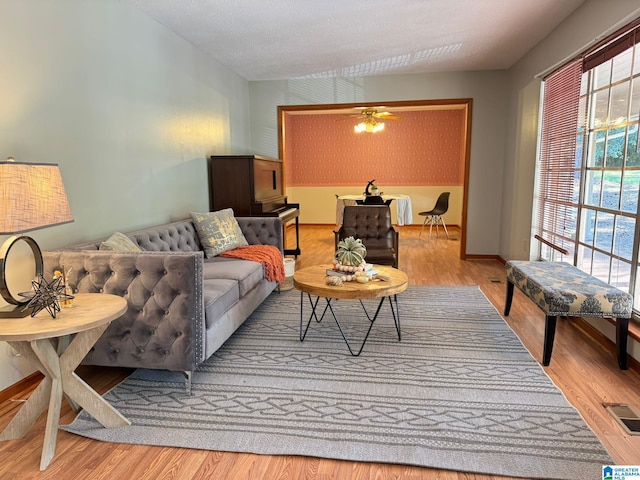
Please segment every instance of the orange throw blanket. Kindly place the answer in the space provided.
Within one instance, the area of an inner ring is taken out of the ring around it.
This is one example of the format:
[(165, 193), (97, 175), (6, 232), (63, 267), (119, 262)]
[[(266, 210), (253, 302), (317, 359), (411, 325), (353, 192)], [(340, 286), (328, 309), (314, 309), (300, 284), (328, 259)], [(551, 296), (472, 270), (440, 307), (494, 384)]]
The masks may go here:
[(284, 264), (281, 251), (277, 247), (268, 245), (249, 245), (247, 246), (240, 246), (235, 249), (221, 253), (219, 256), (223, 257), (236, 258), (258, 262), (264, 265), (265, 277), (268, 281), (272, 281), (280, 283), (284, 283), (285, 277)]

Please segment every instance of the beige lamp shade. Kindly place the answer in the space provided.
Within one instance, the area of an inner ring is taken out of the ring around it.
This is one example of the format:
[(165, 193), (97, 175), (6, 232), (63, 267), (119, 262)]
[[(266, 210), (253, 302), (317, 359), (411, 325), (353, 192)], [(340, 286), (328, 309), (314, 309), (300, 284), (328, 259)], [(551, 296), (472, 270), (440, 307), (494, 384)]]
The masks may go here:
[(10, 161), (2, 161), (0, 165), (0, 234), (11, 234), (22, 233), (50, 226), (73, 222), (73, 218), (63, 183), (60, 170), (57, 164), (26, 163)]

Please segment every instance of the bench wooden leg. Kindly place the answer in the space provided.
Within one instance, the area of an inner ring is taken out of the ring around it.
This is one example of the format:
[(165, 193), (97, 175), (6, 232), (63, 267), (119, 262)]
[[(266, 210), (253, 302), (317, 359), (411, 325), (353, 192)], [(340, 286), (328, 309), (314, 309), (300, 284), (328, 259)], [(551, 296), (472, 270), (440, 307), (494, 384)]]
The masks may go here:
[(507, 280), (507, 286), (505, 303), (504, 316), (508, 316), (509, 315), (513, 297), (514, 289), (514, 284), (511, 282)]
[(557, 316), (546, 316), (545, 328), (542, 366), (548, 366), (550, 362), (552, 354), (553, 347), (555, 335)]
[(623, 370), (628, 370), (627, 353), (627, 341), (628, 333), (629, 319), (621, 318), (616, 318), (616, 340), (618, 360), (619, 368)]

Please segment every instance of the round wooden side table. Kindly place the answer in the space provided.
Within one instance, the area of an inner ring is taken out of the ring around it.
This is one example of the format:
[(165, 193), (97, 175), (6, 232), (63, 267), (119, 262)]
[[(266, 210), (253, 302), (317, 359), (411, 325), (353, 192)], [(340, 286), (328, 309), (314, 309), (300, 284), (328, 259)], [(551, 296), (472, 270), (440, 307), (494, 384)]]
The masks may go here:
[(0, 441), (22, 438), (48, 405), (48, 410), (40, 470), (45, 470), (54, 456), (63, 393), (77, 412), (81, 406), (106, 428), (127, 426), (131, 423), (73, 372), (111, 322), (121, 316), (128, 309), (125, 298), (108, 294), (76, 294), (72, 306), (68, 308), (63, 307), (54, 320), (44, 309), (34, 317), (0, 319), (0, 341), (7, 342), (46, 376), (0, 435)]

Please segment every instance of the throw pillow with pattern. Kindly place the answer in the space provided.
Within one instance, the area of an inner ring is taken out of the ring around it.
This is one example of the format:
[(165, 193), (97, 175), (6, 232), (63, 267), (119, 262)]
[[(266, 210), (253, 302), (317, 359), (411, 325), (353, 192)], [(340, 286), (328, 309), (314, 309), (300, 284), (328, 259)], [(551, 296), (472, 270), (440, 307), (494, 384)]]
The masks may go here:
[(232, 250), (240, 246), (247, 246), (248, 244), (242, 232), (231, 208), (214, 212), (198, 213), (193, 212), (190, 214), (207, 258), (211, 258), (226, 251)]

